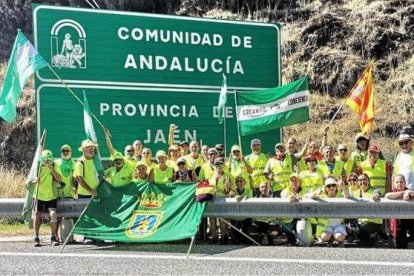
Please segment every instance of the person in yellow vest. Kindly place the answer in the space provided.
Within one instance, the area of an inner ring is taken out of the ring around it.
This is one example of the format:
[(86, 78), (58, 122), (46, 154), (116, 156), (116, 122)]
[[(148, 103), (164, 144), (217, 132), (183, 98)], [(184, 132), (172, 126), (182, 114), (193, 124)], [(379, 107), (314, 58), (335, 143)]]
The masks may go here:
[(284, 153), (289, 156), (290, 156), (292, 160), (292, 164), (294, 167), (294, 169), (296, 165), (304, 155), (308, 152), (310, 141), (310, 139), (307, 139), (306, 143), (300, 152), (298, 150), (297, 140), (293, 137), (290, 137), (287, 142), (287, 151)]
[(189, 143), (186, 141), (182, 141), (179, 143), (180, 149), (180, 156), (184, 157), (185, 156), (189, 154)]
[(197, 177), (198, 176), (201, 168), (204, 163), (204, 159), (202, 155), (199, 152), (199, 145), (197, 141), (192, 141), (189, 146), (190, 148), (190, 153), (184, 156), (184, 158), (186, 161), (187, 168), (196, 172)]
[(168, 155), (167, 166), (168, 166), (174, 169), (174, 171), (178, 171), (177, 161), (180, 157), (180, 150), (178, 146), (173, 144), (174, 145), (169, 146), (168, 151)]
[(285, 148), (283, 144), (277, 143), (275, 146), (275, 156), (269, 159), (264, 169), (264, 173), (267, 179), (273, 181), (272, 185), (273, 193), (273, 197), (280, 197), (281, 191), (289, 185), (289, 177), (293, 172), (293, 165), (291, 156), (285, 154)]
[(198, 180), (201, 181), (208, 180), (214, 172), (214, 162), (215, 160), (218, 156), (218, 151), (214, 148), (209, 148), (207, 152), (208, 159), (205, 162), (202, 166), (199, 173)]
[(342, 162), (336, 160), (335, 157), (335, 152), (333, 147), (331, 146), (325, 146), (323, 150), (324, 158), (324, 160), (318, 162), (318, 168), (324, 178), (325, 179), (331, 176), (338, 178), (342, 178), (343, 181), (347, 180), (346, 179), (346, 175)]
[(253, 139), (251, 142), (251, 147), (252, 153), (246, 157), (246, 159), (248, 163), (251, 167), (253, 171), (251, 174), (252, 182), (252, 187), (254, 196), (261, 194), (260, 192), (259, 185), (267, 180), (263, 172), (265, 167), (268, 160), (265, 154), (261, 152), (262, 147), (261, 142), (259, 139)]
[(84, 140), (78, 150), (83, 152), (83, 156), (79, 158), (75, 164), (73, 176), (78, 184), (78, 188), (77, 192), (78, 194), (78, 198), (89, 198), (98, 195), (96, 191), (99, 184), (99, 180), (93, 158), (96, 152), (98, 145), (90, 140)]
[(205, 162), (208, 160), (208, 149), (209, 149), (208, 145), (202, 145), (201, 149), (201, 153)]
[[(209, 173), (205, 174), (207, 180), (209, 184), (216, 187), (215, 196), (216, 198), (220, 198), (229, 197), (232, 192), (236, 190), (236, 186), (234, 177), (224, 170), (225, 162), (224, 158), (216, 158), (213, 162), (214, 169)], [(219, 220), (220, 234), (220, 240), (218, 240), (217, 226), (217, 218), (208, 218), (208, 222), (210, 231), (209, 236), (210, 234), (209, 241), (211, 243), (217, 243), (217, 240), (221, 244), (228, 244), (228, 225), (225, 223)], [(216, 148), (211, 148), (208, 150), (215, 149)]]
[[(408, 247), (408, 243), (409, 241), (407, 236), (408, 232), (412, 241), (414, 237), (414, 219), (396, 219), (396, 227), (395, 244), (396, 248), (404, 249)], [(385, 195), (384, 198), (389, 199), (396, 199), (408, 201), (412, 200), (414, 197), (414, 191), (407, 188), (405, 178), (403, 174), (398, 174), (394, 177), (393, 188), (393, 192), (390, 192)]]
[(152, 170), (151, 171), (149, 175), (149, 181), (152, 182), (156, 184), (163, 184), (170, 183), (175, 181), (174, 170), (166, 165), (167, 157), (167, 153), (166, 155), (165, 151), (160, 150), (156, 152), (156, 157), (158, 161), (158, 166), (157, 166)]
[(149, 174), (151, 171), (152, 170), (157, 167), (158, 164), (154, 162), (153, 163), (152, 156), (152, 152), (150, 148), (145, 147), (142, 151), (142, 158), (141, 162), (145, 164), (147, 168), (147, 173)]
[[(134, 170), (136, 165), (137, 161), (134, 154), (135, 150), (133, 146), (131, 145), (126, 145), (124, 149), (124, 163), (129, 166), (131, 170)], [(112, 142), (111, 141), (111, 137), (112, 137), (108, 129), (104, 128), (104, 132), (107, 149), (111, 156), (113, 156), (117, 151), (113, 146)]]
[(412, 139), (409, 134), (401, 133), (398, 138), (398, 143), (401, 150), (396, 157), (394, 163), (394, 168), (393, 172), (394, 176), (398, 174), (403, 174), (406, 181), (406, 184), (408, 189), (414, 190), (414, 156), (413, 143)]
[[(342, 219), (338, 218), (318, 218), (318, 224), (317, 231), (318, 243), (329, 242), (332, 238), (334, 242), (338, 243), (338, 246), (343, 246), (344, 241), (347, 235), (347, 232)], [(341, 180), (337, 181), (336, 179), (330, 177), (325, 180), (325, 184), (323, 188), (322, 193), (316, 198), (328, 198), (349, 197), (348, 187), (347, 189), (346, 183)], [(312, 198), (315, 199), (315, 197)]]
[(358, 133), (355, 137), (355, 145), (356, 149), (351, 153), (350, 158), (354, 163), (357, 167), (359, 167), (361, 162), (367, 160), (368, 156), (368, 149), (370, 141), (369, 137), (368, 136), (363, 134), (364, 133)]
[(375, 145), (371, 145), (368, 150), (368, 160), (362, 161), (358, 170), (359, 174), (363, 173), (367, 174), (370, 179), (370, 183), (373, 188), (378, 189), (381, 195), (385, 195), (385, 192), (389, 191), (391, 186), (391, 172), (392, 170), (390, 165), (386, 161), (379, 159), (379, 148)]
[(61, 176), (56, 169), (57, 169), (52, 152), (49, 150), (44, 150), (41, 155), (42, 164), (40, 170), (39, 178), (30, 183), (37, 186), (33, 195), (35, 207), (35, 211), (33, 219), (34, 221), (34, 241), (36, 247), (40, 246), (39, 231), (41, 223), (41, 214), (48, 213), (50, 217), (51, 235), (51, 245), (58, 245), (59, 243), (57, 236), (58, 227), (57, 212), (56, 213), (57, 205), (57, 196), (54, 191), (53, 183), (54, 181), (61, 182)]
[(130, 167), (124, 164), (124, 157), (121, 152), (116, 152), (111, 157), (113, 161), (113, 166), (109, 168), (104, 171), (104, 176), (109, 183), (113, 186), (116, 187), (120, 187), (128, 184), (131, 183), (133, 178), (134, 172)]
[(345, 144), (339, 144), (337, 148), (338, 156), (336, 156), (336, 160), (342, 162), (344, 170), (345, 170), (346, 176), (350, 175), (353, 172), (355, 172), (356, 168), (352, 159), (349, 158), (348, 149), (347, 145)]
[(251, 192), (252, 192), (251, 179), (250, 175), (253, 171), (253, 170), (250, 165), (242, 154), (241, 149), (238, 145), (233, 145), (231, 149), (230, 159), (226, 162), (225, 170), (229, 170), (227, 171), (234, 177), (238, 176), (242, 176), (243, 177), (245, 181), (244, 185), (247, 190)]
[(216, 144), (215, 147), (218, 152), (218, 157), (224, 157), (225, 159), (224, 145), (222, 144)]
[(304, 158), (307, 166), (307, 170), (303, 171), (301, 171), (299, 175), (301, 180), (302, 180), (301, 188), (304, 192), (305, 194), (310, 193), (312, 193), (322, 188), (323, 184), (323, 179), (322, 175), (320, 171), (317, 167), (317, 160), (316, 156), (312, 155), (309, 155)]
[(71, 147), (66, 144), (61, 147), (61, 158), (56, 161), (57, 170), (61, 176), (61, 182), (65, 183), (63, 190), (63, 197), (66, 198), (72, 198), (75, 196), (76, 192), (76, 188), (74, 188), (72, 184), (73, 180), (73, 174), (75, 162), (72, 158), (72, 154)]
[(148, 177), (149, 179), (149, 173), (147, 172), (147, 168), (146, 164), (141, 161), (137, 163), (134, 175), (133, 182), (149, 182)]
[[(371, 235), (376, 233), (381, 235), (382, 229), (383, 220), (379, 218), (369, 218), (371, 219), (364, 218), (360, 218), (359, 221), (360, 225), (358, 235), (359, 241), (360, 239), (361, 244), (368, 245), (375, 245), (376, 241), (371, 238)], [(364, 173), (358, 176), (358, 182), (360, 186), (361, 192), (360, 198), (367, 200), (379, 201), (381, 196), (378, 190), (371, 187), (370, 182), (369, 176)]]
[(349, 193), (351, 197), (356, 198), (360, 198), (361, 194), (360, 196), (361, 192), (360, 187), (358, 183), (358, 176), (356, 173), (352, 173), (348, 175), (347, 180), (348, 185), (349, 189)]

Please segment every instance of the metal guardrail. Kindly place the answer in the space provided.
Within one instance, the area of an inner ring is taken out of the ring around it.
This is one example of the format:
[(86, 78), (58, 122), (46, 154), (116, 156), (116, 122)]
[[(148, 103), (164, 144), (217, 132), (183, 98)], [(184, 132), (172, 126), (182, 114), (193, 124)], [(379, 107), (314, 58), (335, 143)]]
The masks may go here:
[[(391, 218), (414, 219), (414, 201), (390, 200), (382, 199), (378, 202), (358, 200), (356, 199), (340, 199), (336, 198), (319, 200), (305, 199), (296, 203), (290, 203), (287, 199), (265, 198), (253, 198), (245, 199), (239, 202), (232, 198), (218, 198), (209, 203), (204, 214), (205, 217), (219, 217), (240, 219), (245, 218), (274, 217), (294, 217), (298, 218), (315, 217), (342, 218)], [(74, 217), (79, 216), (89, 201), (89, 199), (66, 199), (58, 202), (58, 216)], [(14, 199), (0, 198), (0, 217), (20, 217), (23, 206), (24, 199)]]

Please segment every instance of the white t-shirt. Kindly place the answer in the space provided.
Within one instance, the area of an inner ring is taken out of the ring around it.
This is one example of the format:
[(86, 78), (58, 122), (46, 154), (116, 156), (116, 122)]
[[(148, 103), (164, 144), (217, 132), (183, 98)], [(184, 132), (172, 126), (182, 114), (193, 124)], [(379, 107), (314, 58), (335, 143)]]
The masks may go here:
[(413, 169), (412, 158), (412, 153), (406, 153), (400, 152), (396, 161), (394, 165), (394, 167), (398, 166), (399, 167), (399, 171), (395, 173), (404, 175), (407, 184), (406, 185), (408, 189), (413, 189), (414, 187), (414, 177), (412, 167)]

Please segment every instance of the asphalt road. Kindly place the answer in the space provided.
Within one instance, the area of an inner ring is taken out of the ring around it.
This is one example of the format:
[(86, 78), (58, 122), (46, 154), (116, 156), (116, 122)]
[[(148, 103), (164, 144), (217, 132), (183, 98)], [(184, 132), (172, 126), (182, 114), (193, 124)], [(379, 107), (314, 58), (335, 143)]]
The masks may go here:
[(188, 244), (112, 244), (108, 243), (100, 246), (79, 244), (66, 246), (63, 253), (59, 253), (61, 246), (55, 247), (45, 244), (39, 248), (33, 247), (33, 242), (23, 241), (0, 241), (0, 275), (23, 274), (66, 274), (169, 274), (268, 274), (329, 274), (333, 275), (346, 274), (414, 274), (414, 250), (410, 250), (354, 248), (347, 248), (268, 246), (229, 246), (195, 244), (188, 259), (186, 255)]

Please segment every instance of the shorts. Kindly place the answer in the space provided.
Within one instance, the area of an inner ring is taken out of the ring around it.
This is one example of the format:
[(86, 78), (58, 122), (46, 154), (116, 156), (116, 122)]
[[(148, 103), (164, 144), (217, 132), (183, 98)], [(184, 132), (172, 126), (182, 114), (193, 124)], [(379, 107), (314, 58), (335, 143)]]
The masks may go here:
[(343, 236), (347, 236), (347, 232), (344, 225), (340, 224), (341, 225), (333, 226), (328, 226), (322, 231), (327, 233), (334, 234), (339, 233), (345, 235)]
[(43, 213), (49, 213), (49, 208), (53, 208), (56, 209), (57, 207), (57, 199), (52, 199), (54, 200), (47, 201), (37, 200), (37, 211)]

